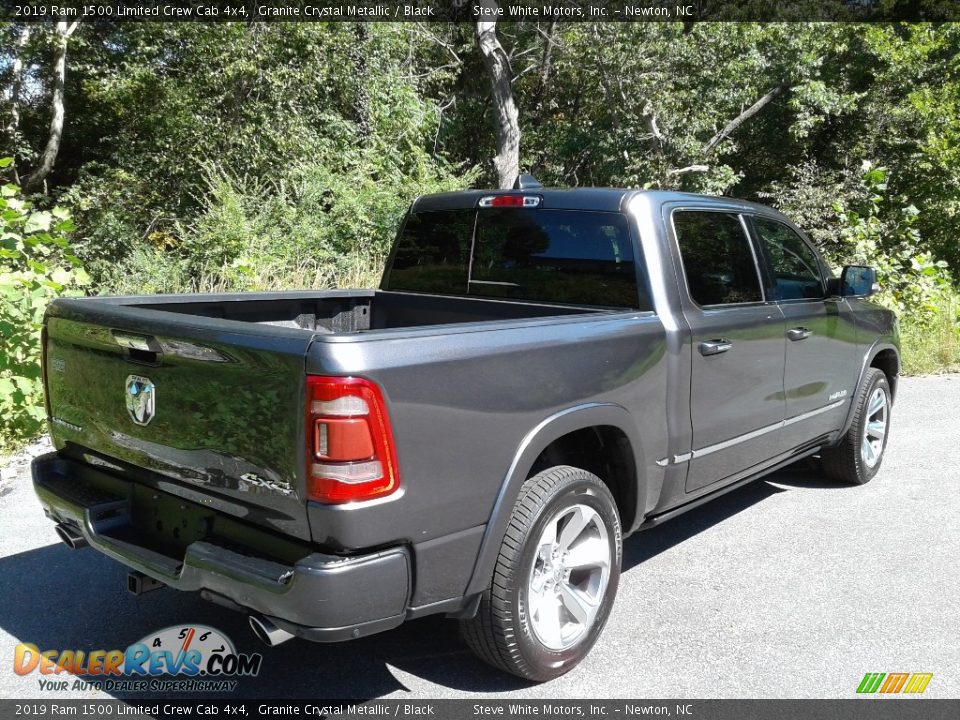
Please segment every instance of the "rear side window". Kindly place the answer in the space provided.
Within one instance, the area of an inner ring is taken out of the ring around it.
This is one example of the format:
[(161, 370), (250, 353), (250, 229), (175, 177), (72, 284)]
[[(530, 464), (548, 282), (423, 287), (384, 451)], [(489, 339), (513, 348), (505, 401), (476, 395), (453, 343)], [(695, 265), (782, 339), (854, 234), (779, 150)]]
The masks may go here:
[(673, 221), (690, 296), (696, 303), (703, 306), (755, 302), (762, 300), (760, 284), (752, 252), (738, 215), (729, 213), (701, 211), (678, 211), (673, 214)]
[(646, 289), (638, 291), (636, 263), (626, 217), (619, 213), (564, 210), (505, 208), (487, 208), (478, 210), (411, 213), (399, 240), (385, 289), (394, 290), (503, 298), (517, 300), (651, 310)]
[(825, 294), (820, 269), (815, 253), (796, 232), (786, 225), (766, 218), (754, 217), (752, 221), (761, 254), (766, 262), (769, 277), (767, 281), (767, 298), (775, 300), (812, 299), (822, 299)]
[(463, 295), (466, 290), (470, 251), (476, 213), (472, 210), (411, 213), (407, 218), (393, 258), (389, 279), (389, 289), (430, 293)]

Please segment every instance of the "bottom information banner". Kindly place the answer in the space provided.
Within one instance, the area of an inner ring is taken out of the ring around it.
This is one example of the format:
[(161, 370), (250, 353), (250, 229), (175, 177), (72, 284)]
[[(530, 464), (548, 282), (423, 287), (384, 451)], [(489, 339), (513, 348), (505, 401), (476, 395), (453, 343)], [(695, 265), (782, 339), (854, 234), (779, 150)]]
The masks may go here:
[(589, 718), (669, 718), (707, 720), (749, 720), (753, 718), (775, 718), (779, 720), (860, 720), (956, 720), (960, 715), (960, 700), (924, 699), (863, 698), (847, 700), (472, 700), (403, 700), (328, 701), (298, 700), (93, 700), (0, 700), (0, 718), (111, 718), (115, 717), (144, 718), (198, 717), (205, 718), (283, 717), (324, 718), (356, 717), (423, 718), (428, 717), (455, 720), (484, 717)]

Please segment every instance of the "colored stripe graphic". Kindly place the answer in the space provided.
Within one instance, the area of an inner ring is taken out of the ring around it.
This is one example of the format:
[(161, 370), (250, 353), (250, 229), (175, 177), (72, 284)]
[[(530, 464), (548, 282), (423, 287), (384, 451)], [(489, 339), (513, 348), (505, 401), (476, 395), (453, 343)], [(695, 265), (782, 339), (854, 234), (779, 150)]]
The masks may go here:
[(933, 673), (866, 673), (857, 688), (856, 693), (867, 694), (879, 692), (885, 694), (895, 694), (899, 693), (918, 694), (923, 693), (933, 677)]
[(910, 674), (908, 673), (890, 673), (880, 690), (880, 693), (899, 693)]
[(856, 692), (859, 693), (872, 693), (876, 692), (885, 676), (885, 673), (866, 673)]
[(933, 676), (933, 673), (914, 673), (911, 677), (907, 685), (903, 691), (905, 693), (923, 693)]

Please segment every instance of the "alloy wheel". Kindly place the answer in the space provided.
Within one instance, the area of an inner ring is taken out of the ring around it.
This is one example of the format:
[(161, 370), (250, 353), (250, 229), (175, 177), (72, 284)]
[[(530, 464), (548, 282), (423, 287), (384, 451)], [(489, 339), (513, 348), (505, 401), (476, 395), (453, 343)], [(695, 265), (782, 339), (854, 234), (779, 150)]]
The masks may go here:
[(546, 525), (537, 544), (537, 554), (530, 574), (528, 586), (528, 609), (531, 627), (536, 637), (546, 648), (556, 651), (564, 650), (574, 645), (587, 633), (600, 609), (610, 576), (610, 545), (607, 530), (601, 517), (593, 508), (582, 503), (561, 509)]

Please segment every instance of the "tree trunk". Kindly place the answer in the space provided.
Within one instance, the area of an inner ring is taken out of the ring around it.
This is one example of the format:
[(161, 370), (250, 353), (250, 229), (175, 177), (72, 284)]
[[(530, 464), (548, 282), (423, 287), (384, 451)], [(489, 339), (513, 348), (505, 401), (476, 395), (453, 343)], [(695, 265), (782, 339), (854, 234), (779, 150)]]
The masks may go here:
[(351, 58), (353, 63), (354, 83), (354, 116), (359, 132), (360, 137), (364, 142), (372, 132), (371, 107), (371, 101), (369, 95), (368, 69), (367, 62), (370, 31), (368, 25), (364, 22), (358, 22), (353, 25), (355, 43), (351, 50)]
[[(476, 41), (483, 58), (489, 76), (495, 116), (497, 143), (497, 155), (493, 158), (498, 177), (498, 186), (503, 189), (511, 189), (519, 174), (519, 157), (520, 135), (518, 112), (512, 90), (512, 77), (509, 59), (496, 35), (496, 22), (478, 21), (476, 25)], [(498, 8), (496, 0), (482, 0), (479, 4), (485, 8)]]
[[(31, 34), (31, 25), (23, 25), (17, 44), (17, 48), (11, 70), (11, 78), (9, 88), (9, 94), (11, 106), (10, 111), (10, 118), (5, 130), (12, 149), (11, 154), (15, 156), (18, 142), (20, 115), (20, 98), (22, 86), (23, 66), (23, 56)], [(13, 167), (14, 181), (19, 185), (19, 176), (17, 172), (16, 163)]]
[(19, 104), (22, 85), (23, 65), (23, 54), (30, 38), (31, 30), (31, 25), (24, 25), (19, 37), (11, 70), (11, 77), (9, 87), (9, 95), (11, 104), (10, 119), (6, 128), (6, 133), (12, 137), (18, 132), (20, 118), (19, 111)]
[(69, 23), (62, 21), (56, 24), (57, 40), (57, 56), (54, 72), (54, 85), (52, 103), (52, 116), (47, 144), (41, 157), (40, 165), (23, 179), (24, 189), (30, 191), (40, 187), (53, 168), (58, 154), (62, 138), (65, 115), (65, 90), (67, 47), (69, 39), (80, 22)]
[(549, 83), (552, 69), (553, 51), (556, 40), (556, 34), (558, 21), (554, 20), (550, 24), (547, 31), (544, 35), (544, 46), (540, 66), (540, 76), (536, 94), (534, 119), (534, 124), (539, 127), (545, 119), (547, 98), (549, 90)]

